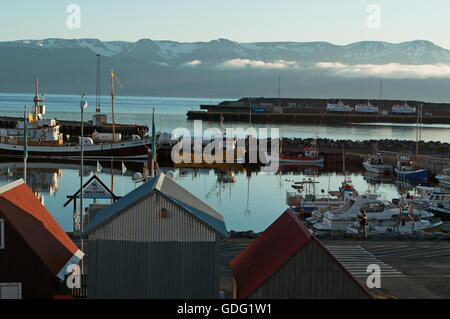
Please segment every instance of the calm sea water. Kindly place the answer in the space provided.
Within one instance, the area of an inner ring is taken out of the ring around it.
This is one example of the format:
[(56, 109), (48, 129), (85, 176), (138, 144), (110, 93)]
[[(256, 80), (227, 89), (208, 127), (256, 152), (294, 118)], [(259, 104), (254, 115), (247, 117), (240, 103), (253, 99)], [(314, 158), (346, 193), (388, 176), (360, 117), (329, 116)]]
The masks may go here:
[[(247, 230), (262, 231), (284, 212), (287, 207), (285, 201), (286, 193), (295, 191), (291, 186), (295, 182), (310, 178), (318, 182), (315, 192), (320, 195), (322, 189), (326, 193), (330, 190), (337, 190), (344, 178), (341, 173), (322, 173), (320, 169), (315, 171), (298, 169), (293, 172), (280, 172), (276, 174), (270, 174), (259, 172), (252, 172), (250, 178), (244, 170), (225, 173), (210, 169), (175, 169), (175, 181), (223, 214), (228, 230)], [(62, 207), (67, 200), (66, 195), (72, 195), (80, 188), (79, 165), (48, 163), (37, 163), (29, 162), (27, 172), (27, 183), (36, 192), (40, 193), (44, 200), (44, 204), (64, 230), (69, 231), (73, 229), (72, 215), (73, 209), (72, 204)], [(361, 172), (348, 175), (357, 190), (363, 192), (369, 189), (384, 194), (387, 199), (398, 198), (397, 185), (393, 179), (387, 178), (374, 184), (368, 183), (368, 177)], [(133, 180), (134, 171), (130, 169), (131, 165), (126, 163), (128, 169), (123, 177), (118, 169), (114, 171), (114, 191), (116, 195), (122, 196), (140, 185)], [(4, 185), (23, 177), (23, 162), (5, 162), (0, 164), (0, 186)], [(106, 185), (111, 187), (111, 178), (110, 169), (105, 166), (99, 176)], [(96, 165), (85, 166), (84, 182), (95, 173)], [(234, 174), (235, 181), (230, 183), (230, 174)], [(85, 199), (85, 206), (93, 202)], [(100, 200), (99, 203), (106, 203), (110, 202)]]
[[(117, 123), (146, 125), (151, 128), (152, 110), (154, 106), (156, 111), (155, 124), (158, 131), (170, 132), (176, 128), (187, 128), (193, 131), (193, 121), (188, 121), (186, 116), (187, 110), (199, 110), (199, 104), (216, 104), (226, 99), (194, 98), (137, 97), (117, 96), (115, 106), (115, 118)], [(293, 137), (310, 138), (316, 136), (324, 138), (358, 140), (381, 139), (416, 140), (415, 125), (391, 125), (361, 124), (337, 126), (316, 126), (305, 124), (296, 126), (273, 124), (262, 125), (258, 124), (252, 125), (256, 128), (266, 127), (268, 128), (275, 127), (279, 128), (281, 137)], [(79, 106), (80, 96), (74, 95), (46, 95), (46, 118), (55, 117), (62, 120), (80, 120), (80, 113)], [(0, 93), (0, 116), (23, 116), (24, 105), (27, 104), (31, 109), (33, 94), (8, 94)], [(450, 142), (450, 125), (424, 125), (422, 129), (422, 140), (427, 141), (433, 141)], [(107, 96), (101, 96), (101, 110), (108, 115), (108, 121), (111, 121), (111, 98)], [(85, 118), (90, 119), (95, 111), (95, 96), (87, 96), (88, 106), (85, 112)], [(247, 123), (224, 123), (224, 127), (237, 127), (241, 125), (245, 128), (249, 127)], [(208, 123), (203, 123), (203, 130), (218, 123)]]
[[(275, 174), (253, 172), (250, 178), (245, 171), (235, 171), (235, 182), (229, 184), (226, 174), (213, 170), (202, 170), (176, 169), (175, 180), (223, 214), (228, 229), (262, 231), (276, 219), (288, 207), (285, 203), (286, 191), (295, 191), (291, 186), (294, 181), (300, 181), (306, 178), (314, 178), (318, 183), (317, 192), (337, 189), (344, 178), (341, 173), (323, 173), (319, 170), (315, 171), (316, 176), (309, 170), (298, 169), (294, 172), (282, 172)], [(200, 104), (218, 103), (224, 99), (196, 98), (132, 97), (118, 96), (116, 100), (116, 118), (118, 123), (144, 124), (151, 126), (152, 107), (156, 108), (156, 128), (168, 133), (179, 126), (193, 130), (193, 122), (186, 120), (186, 112), (191, 109), (199, 109)], [(62, 207), (67, 200), (66, 196), (75, 193), (79, 187), (79, 165), (63, 163), (37, 163), (29, 162), (27, 183), (44, 198), (44, 204), (66, 232), (72, 230), (72, 205)], [(389, 138), (396, 139), (415, 140), (415, 126), (357, 125), (316, 127), (309, 125), (298, 126), (278, 125), (255, 125), (255, 127), (279, 127), (281, 136), (310, 138), (316, 135), (323, 138), (360, 140)], [(48, 95), (46, 98), (47, 118), (54, 117), (63, 120), (76, 120), (80, 118), (79, 105), (80, 97), (75, 95)], [(374, 186), (366, 181), (370, 177), (361, 172), (349, 175), (359, 193), (370, 189), (385, 194), (387, 200), (398, 197), (397, 186), (392, 179), (379, 180)], [(32, 94), (0, 94), (0, 116), (23, 116), (23, 105), (32, 106)], [(138, 186), (131, 178), (135, 172), (129, 164), (129, 169), (122, 178), (120, 171), (115, 171), (113, 180), (115, 193), (121, 196)], [(0, 166), (0, 187), (23, 176), (23, 163), (2, 162)], [(435, 141), (450, 142), (450, 126), (440, 125), (427, 125), (422, 130), (422, 138), (426, 141)], [(89, 118), (95, 110), (95, 96), (87, 96), (88, 106), (85, 117)], [(111, 173), (106, 167), (99, 175), (106, 185), (111, 186)], [(103, 96), (101, 100), (102, 112), (110, 114), (110, 97)], [(88, 179), (96, 169), (95, 165), (87, 167), (84, 179)], [(205, 123), (205, 128), (216, 123)]]

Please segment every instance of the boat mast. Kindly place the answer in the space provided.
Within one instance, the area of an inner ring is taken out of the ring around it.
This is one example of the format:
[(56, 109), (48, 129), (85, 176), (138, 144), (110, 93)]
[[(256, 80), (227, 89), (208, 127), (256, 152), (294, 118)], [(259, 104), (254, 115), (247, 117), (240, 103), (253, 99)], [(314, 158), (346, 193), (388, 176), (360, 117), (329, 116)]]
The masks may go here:
[(419, 142), (421, 139), (422, 118), (422, 104), (420, 104), (417, 110), (416, 130), (416, 154), (418, 157), (419, 153)]
[(112, 106), (112, 125), (113, 143), (115, 143), (116, 142), (115, 137), (115, 125), (114, 108), (114, 82), (113, 71), (111, 68), (111, 88)]
[(100, 113), (100, 90), (100, 56), (101, 55), (97, 54), (97, 74), (96, 93), (96, 113)]
[(35, 91), (34, 104), (33, 127), (36, 128), (37, 126), (36, 119), (37, 121), (37, 116), (39, 105), (38, 88), (38, 78), (36, 75), (35, 80)]

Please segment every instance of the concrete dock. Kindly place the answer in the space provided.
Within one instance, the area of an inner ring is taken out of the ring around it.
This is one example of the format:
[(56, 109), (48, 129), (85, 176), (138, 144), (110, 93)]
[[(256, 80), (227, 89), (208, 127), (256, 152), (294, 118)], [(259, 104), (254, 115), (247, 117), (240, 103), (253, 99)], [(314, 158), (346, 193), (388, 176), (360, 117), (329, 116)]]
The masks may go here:
[[(370, 263), (378, 263), (381, 268), (381, 289), (368, 289), (377, 298), (392, 298), (409, 299), (420, 298), (433, 299), (450, 298), (450, 246), (448, 241), (395, 241), (369, 240), (365, 241), (359, 240), (323, 240), (324, 245), (335, 254), (338, 260), (345, 265), (350, 272), (365, 286), (368, 275), (364, 271)], [(228, 263), (251, 243), (252, 239), (231, 239), (221, 245), (221, 290), (225, 292), (226, 299), (232, 295), (232, 273)]]

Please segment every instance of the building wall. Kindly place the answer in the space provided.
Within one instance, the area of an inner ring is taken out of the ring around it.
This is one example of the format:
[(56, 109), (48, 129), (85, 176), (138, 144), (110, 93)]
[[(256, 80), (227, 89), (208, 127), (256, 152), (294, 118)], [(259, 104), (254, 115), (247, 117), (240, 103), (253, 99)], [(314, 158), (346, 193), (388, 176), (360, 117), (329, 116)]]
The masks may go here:
[[(180, 208), (159, 194), (153, 194), (129, 208), (89, 235), (88, 242), (89, 251), (88, 266), (88, 298), (217, 298), (219, 294), (219, 241), (214, 231), (204, 225)], [(161, 208), (167, 208), (167, 218), (161, 218)]]
[(294, 298), (298, 299), (303, 298), (325, 299), (332, 298), (369, 298), (361, 286), (357, 284), (343, 268), (339, 266), (333, 258), (325, 252), (323, 247), (319, 245), (316, 241), (310, 240), (293, 256), (256, 290), (248, 298), (284, 298), (282, 299)]
[[(10, 223), (6, 219), (5, 224), (5, 249), (0, 249), (0, 283), (22, 283), (22, 299), (48, 299), (53, 297), (58, 290), (59, 279), (52, 273)], [(0, 218), (4, 218), (1, 213)]]

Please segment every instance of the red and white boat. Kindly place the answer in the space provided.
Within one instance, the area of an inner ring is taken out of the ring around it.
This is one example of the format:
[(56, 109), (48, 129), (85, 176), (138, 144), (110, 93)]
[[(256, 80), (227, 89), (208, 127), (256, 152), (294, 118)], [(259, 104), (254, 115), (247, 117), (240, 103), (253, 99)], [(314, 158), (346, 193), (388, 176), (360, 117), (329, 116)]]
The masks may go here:
[(316, 148), (308, 148), (304, 150), (304, 153), (280, 153), (279, 158), (280, 163), (293, 163), (302, 164), (319, 165), (323, 164), (324, 158), (320, 156), (319, 156), (318, 152)]

